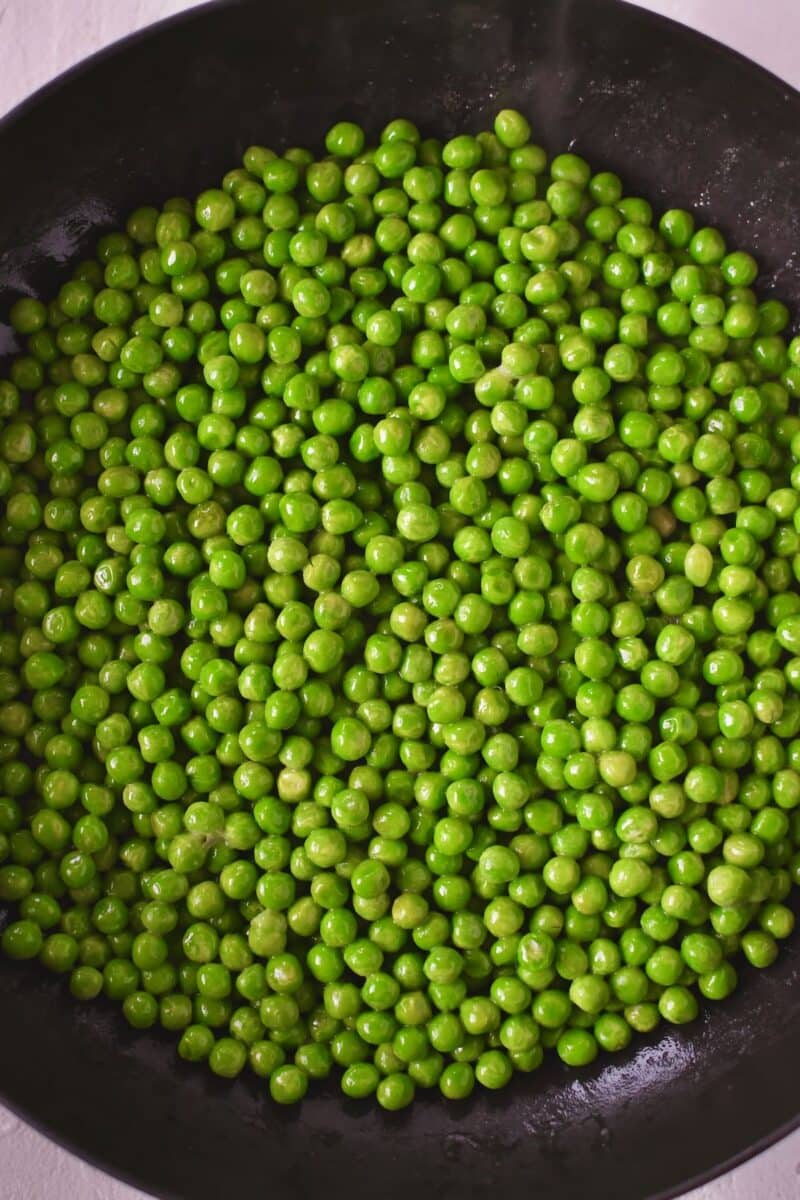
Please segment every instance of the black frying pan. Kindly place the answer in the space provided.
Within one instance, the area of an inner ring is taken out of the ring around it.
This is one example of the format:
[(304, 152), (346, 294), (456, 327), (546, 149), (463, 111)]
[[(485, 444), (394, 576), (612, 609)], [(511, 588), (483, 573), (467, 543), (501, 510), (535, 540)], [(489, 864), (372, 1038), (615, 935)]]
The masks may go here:
[[(136, 204), (194, 192), (232, 165), (247, 143), (317, 142), (335, 119), (354, 116), (375, 131), (389, 117), (403, 113), (437, 135), (482, 126), (504, 104), (528, 113), (537, 136), (552, 149), (573, 146), (599, 167), (613, 168), (654, 202), (689, 206), (760, 257), (769, 286), (796, 308), (800, 299), (800, 95), (745, 60), (692, 32), (613, 0), (305, 0), (296, 4), (242, 0), (203, 8), (123, 43), (47, 88), (0, 126), (0, 315), (17, 292), (53, 290), (67, 262)], [(798, 1124), (800, 946), (795, 938), (769, 972), (746, 972), (738, 995), (688, 1028), (636, 1043), (629, 1052), (576, 1073), (553, 1062), (498, 1095), (483, 1093), (455, 1106), (425, 1095), (399, 1116), (341, 1100), (333, 1084), (292, 1111), (277, 1110), (253, 1077), (228, 1085), (179, 1062), (168, 1039), (129, 1032), (117, 1011), (72, 1004), (62, 983), (35, 969), (0, 961), (0, 1086), (8, 1104), (75, 1151), (154, 1193), (189, 1200), (250, 1196), (298, 1200), (325, 1195), (406, 1200), (413, 1196), (625, 1200), (673, 1194), (762, 1148)], [(12, 345), (8, 329), (0, 324), (0, 353)]]

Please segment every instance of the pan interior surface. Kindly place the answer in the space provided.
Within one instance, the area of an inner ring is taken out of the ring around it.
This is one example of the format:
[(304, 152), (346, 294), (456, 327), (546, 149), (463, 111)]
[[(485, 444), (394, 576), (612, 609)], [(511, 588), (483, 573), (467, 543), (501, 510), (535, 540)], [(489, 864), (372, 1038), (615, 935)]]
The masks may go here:
[[(113, 227), (137, 204), (193, 193), (221, 176), (253, 141), (280, 146), (318, 142), (336, 119), (356, 119), (374, 132), (392, 116), (406, 115), (432, 136), (483, 127), (505, 105), (521, 109), (548, 150), (573, 149), (599, 168), (620, 172), (630, 194), (643, 194), (658, 207), (685, 206), (760, 259), (763, 286), (797, 310), (800, 299), (800, 96), (748, 62), (685, 29), (613, 0), (565, 0), (561, 3), (404, 0), (402, 4), (307, 0), (301, 10), (243, 0), (201, 8), (121, 45), (46, 89), (0, 126), (5, 185), (0, 191), (0, 315), (20, 291), (48, 295), (96, 233)], [(794, 1066), (800, 1054), (800, 1022), (796, 1021), (800, 952), (790, 940), (774, 968), (746, 974), (737, 995), (684, 1030), (668, 1032), (576, 1073), (554, 1062), (496, 1095), (484, 1092), (456, 1105), (422, 1094), (410, 1111), (392, 1116), (342, 1100), (331, 1086), (292, 1111), (277, 1110), (254, 1078), (227, 1084), (177, 1061), (170, 1039), (128, 1032), (120, 1015), (101, 1005), (77, 1008), (61, 983), (38, 970), (0, 959), (0, 1085), (7, 1103), (78, 1153), (158, 1195), (206, 1200), (246, 1189), (299, 1199), (343, 1190), (353, 1199), (435, 1194), (440, 1197), (529, 1196), (631, 1200), (674, 1193), (776, 1138), (799, 1120)], [(0, 323), (0, 356), (14, 348), (10, 330)]]

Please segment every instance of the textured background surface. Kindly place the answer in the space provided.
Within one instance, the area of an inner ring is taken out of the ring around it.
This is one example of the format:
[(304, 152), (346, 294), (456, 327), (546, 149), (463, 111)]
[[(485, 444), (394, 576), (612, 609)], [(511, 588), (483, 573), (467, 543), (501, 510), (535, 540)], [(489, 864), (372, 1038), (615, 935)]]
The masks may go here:
[[(6, 112), (38, 87), (91, 52), (148, 23), (192, 7), (191, 0), (65, 0), (0, 0), (0, 41), (5, 51), (0, 78), (0, 115)], [(800, 4), (793, 0), (693, 0), (637, 0), (642, 6), (669, 16), (723, 41), (800, 88), (800, 59), (796, 53), (800, 34)], [(143, 1194), (93, 1169), (44, 1138), (0, 1105), (0, 1200), (134, 1200), (143, 1200)], [(686, 1195), (685, 1200), (796, 1200), (800, 1192), (800, 1130), (770, 1150), (722, 1178)]]

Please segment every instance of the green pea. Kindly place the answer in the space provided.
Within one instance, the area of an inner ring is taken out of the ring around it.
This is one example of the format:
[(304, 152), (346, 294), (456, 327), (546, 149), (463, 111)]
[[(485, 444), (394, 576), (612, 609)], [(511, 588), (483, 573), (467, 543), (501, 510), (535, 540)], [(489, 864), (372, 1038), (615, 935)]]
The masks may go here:
[(800, 607), (794, 595), (799, 436), (789, 410), (800, 354), (781, 302), (755, 298), (756, 261), (678, 208), (662, 214), (572, 152), (548, 160), (521, 112), (502, 110), (491, 131), (435, 143), (404, 118), (389, 122), (371, 150), (359, 125), (341, 120), (325, 134), (326, 158), (251, 146), (218, 188), (131, 214), (125, 234), (106, 235), (50, 305), (25, 296), (11, 306), (11, 327), (28, 342), (0, 384), (0, 484), (6, 519), (0, 604), (8, 618), (0, 649), (0, 898), (12, 906), (2, 948), (69, 975), (74, 997), (117, 999), (132, 1027), (176, 1030), (179, 1054), (231, 1079), (249, 1065), (287, 1105), (341, 1064), (343, 1094), (398, 1111), (428, 1086), (455, 1100), (537, 1068), (549, 1049), (575, 1068), (659, 1025), (692, 1021), (702, 998), (723, 1000), (737, 985), (732, 953), (767, 968), (790, 931), (800, 782)]

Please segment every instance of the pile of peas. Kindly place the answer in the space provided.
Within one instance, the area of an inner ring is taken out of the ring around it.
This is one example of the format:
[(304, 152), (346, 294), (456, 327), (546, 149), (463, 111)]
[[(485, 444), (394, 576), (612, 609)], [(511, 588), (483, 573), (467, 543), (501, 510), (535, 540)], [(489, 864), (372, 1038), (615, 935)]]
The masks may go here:
[(359, 126), (342, 121), (326, 134), (324, 155), (251, 146), (218, 188), (133, 212), (124, 231), (105, 235), (50, 304), (24, 296), (10, 310), (21, 348), (0, 388), (0, 900), (6, 904), (2, 950), (65, 975), (76, 1000), (111, 997), (133, 1027), (173, 1030), (181, 1057), (232, 1078), (249, 1066), (282, 1104), (339, 1068), (343, 1093), (399, 1110), (423, 1087), (457, 1100), (537, 1068), (549, 1047), (574, 1068), (665, 1023), (682, 1024), (734, 990), (740, 962), (767, 967), (794, 925), (787, 898), (800, 870), (800, 339), (788, 340), (785, 305), (755, 297), (756, 261), (678, 208), (655, 219), (650, 205), (571, 152), (548, 159), (520, 113), (501, 111), (491, 132), (425, 141), (409, 120), (393, 120), (369, 149)]

